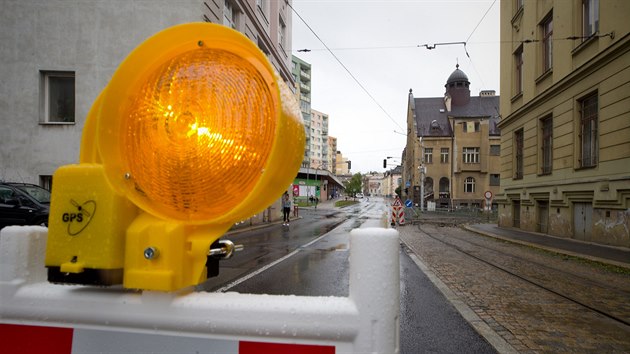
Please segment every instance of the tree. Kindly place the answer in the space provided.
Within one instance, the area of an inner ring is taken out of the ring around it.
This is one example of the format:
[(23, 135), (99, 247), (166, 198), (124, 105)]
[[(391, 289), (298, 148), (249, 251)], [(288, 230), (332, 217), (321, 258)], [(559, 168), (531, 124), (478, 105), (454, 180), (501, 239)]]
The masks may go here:
[(361, 192), (362, 182), (362, 175), (359, 173), (355, 173), (350, 180), (344, 183), (345, 191), (347, 195), (354, 197), (356, 196), (356, 194)]

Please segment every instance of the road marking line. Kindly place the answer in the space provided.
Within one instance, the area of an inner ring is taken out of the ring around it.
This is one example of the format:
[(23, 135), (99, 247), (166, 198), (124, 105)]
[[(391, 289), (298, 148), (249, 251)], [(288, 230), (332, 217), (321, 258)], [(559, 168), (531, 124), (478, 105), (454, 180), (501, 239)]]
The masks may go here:
[(310, 246), (325, 237), (330, 233), (328, 232), (306, 244), (299, 247), (290, 253), (266, 265), (261, 268), (238, 279), (216, 290), (215, 292), (224, 292), (246, 281), (259, 274), (276, 265), (293, 256), (299, 252), (303, 249)]

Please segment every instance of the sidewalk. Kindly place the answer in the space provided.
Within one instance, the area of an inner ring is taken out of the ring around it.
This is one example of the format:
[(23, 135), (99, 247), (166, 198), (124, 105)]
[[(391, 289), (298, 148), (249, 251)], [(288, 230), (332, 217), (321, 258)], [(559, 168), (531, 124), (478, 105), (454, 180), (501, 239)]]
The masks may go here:
[(505, 228), (499, 227), (495, 224), (476, 224), (462, 226), (467, 230), (488, 236), (543, 249), (553, 252), (586, 259), (602, 263), (630, 269), (630, 249), (621, 247), (608, 246), (599, 244), (580, 241), (552, 236), (545, 234), (524, 231), (513, 228)]

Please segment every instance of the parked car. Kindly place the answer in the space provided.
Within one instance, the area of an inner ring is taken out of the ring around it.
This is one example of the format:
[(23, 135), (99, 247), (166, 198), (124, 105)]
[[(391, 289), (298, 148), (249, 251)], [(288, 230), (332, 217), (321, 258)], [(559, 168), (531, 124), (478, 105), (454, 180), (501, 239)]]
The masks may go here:
[(42, 187), (36, 185), (23, 183), (0, 182), (0, 228), (11, 225), (37, 225), (48, 226), (48, 221), (50, 205), (50, 192)]

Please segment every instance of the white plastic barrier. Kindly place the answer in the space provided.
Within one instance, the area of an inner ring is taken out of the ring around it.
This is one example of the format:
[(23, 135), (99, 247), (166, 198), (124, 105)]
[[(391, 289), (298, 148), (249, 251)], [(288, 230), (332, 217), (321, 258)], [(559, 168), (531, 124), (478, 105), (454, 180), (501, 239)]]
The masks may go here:
[(117, 287), (107, 288), (51, 284), (47, 282), (44, 261), (47, 229), (42, 227), (7, 227), (0, 232), (0, 351), (9, 352), (26, 349), (38, 334), (49, 340), (44, 341), (48, 352), (56, 345), (63, 347), (56, 352), (144, 352), (251, 353), (259, 351), (305, 353), (399, 353), (399, 273), (398, 234), (397, 230), (376, 228), (358, 229), (351, 231), (349, 297), (313, 297), (191, 292), (168, 293), (131, 291)]

